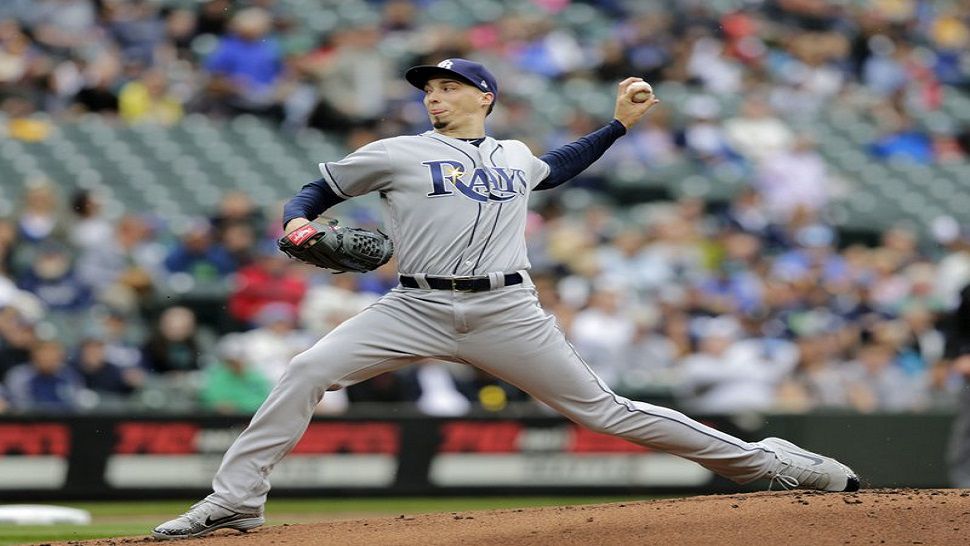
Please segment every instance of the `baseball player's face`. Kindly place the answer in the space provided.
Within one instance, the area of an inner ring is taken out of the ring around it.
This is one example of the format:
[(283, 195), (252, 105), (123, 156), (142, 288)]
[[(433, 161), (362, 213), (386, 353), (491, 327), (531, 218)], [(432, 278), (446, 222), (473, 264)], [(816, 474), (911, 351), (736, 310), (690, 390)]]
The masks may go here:
[(446, 133), (477, 124), (483, 124), (487, 107), (491, 100), (490, 94), (483, 93), (477, 89), (463, 82), (457, 80), (444, 78), (436, 78), (428, 81), (425, 86), (425, 94), (424, 103), (433, 126), (437, 131)]

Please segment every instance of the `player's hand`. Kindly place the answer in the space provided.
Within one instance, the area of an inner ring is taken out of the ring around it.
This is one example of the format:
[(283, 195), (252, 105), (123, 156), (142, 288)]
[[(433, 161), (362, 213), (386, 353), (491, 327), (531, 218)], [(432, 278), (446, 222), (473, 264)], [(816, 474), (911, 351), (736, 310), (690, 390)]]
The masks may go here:
[(642, 78), (634, 77), (629, 77), (618, 84), (618, 90), (614, 118), (619, 121), (628, 129), (638, 122), (650, 109), (660, 102), (653, 94), (651, 89), (649, 97), (645, 102), (633, 102), (634, 95), (644, 89), (644, 85), (648, 85)]
[(284, 231), (286, 235), (288, 235), (297, 229), (305, 225), (311, 223), (309, 219), (299, 217), (291, 220), (284, 226)]

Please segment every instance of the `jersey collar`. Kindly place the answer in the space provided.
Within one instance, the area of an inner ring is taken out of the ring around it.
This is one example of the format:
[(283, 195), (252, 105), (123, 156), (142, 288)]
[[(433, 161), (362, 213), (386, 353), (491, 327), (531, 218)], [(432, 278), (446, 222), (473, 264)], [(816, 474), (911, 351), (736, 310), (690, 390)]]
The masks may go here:
[[(473, 149), (477, 150), (480, 148), (467, 141), (460, 139), (447, 136), (432, 130), (431, 131), (427, 131), (421, 134), (421, 136), (425, 136), (449, 143), (449, 144), (461, 146), (466, 149)], [(486, 135), (484, 140), (481, 145), (488, 143), (493, 140), (490, 136)]]

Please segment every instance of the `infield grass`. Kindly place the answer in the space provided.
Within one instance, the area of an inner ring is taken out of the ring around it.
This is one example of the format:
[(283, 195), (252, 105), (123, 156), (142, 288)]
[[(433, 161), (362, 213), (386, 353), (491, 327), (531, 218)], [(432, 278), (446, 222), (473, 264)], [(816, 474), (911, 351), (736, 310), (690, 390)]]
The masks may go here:
[[(637, 500), (648, 500), (660, 497), (631, 496), (567, 497), (500, 497), (414, 498), (288, 499), (270, 500), (266, 506), (267, 525), (278, 525), (286, 523), (302, 523), (392, 515), (477, 510), (604, 503)], [(51, 504), (87, 510), (93, 515), (91, 525), (52, 525), (38, 526), (0, 525), (0, 546), (6, 546), (125, 536), (146, 536), (154, 526), (187, 510), (194, 500), (180, 501), (105, 502), (56, 502)]]

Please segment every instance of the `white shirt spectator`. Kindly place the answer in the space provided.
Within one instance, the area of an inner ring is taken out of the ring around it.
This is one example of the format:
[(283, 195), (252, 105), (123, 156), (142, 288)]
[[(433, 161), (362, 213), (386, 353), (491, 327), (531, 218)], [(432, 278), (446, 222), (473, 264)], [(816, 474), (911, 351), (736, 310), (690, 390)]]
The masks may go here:
[(283, 374), (289, 362), (292, 358), (312, 345), (316, 338), (307, 332), (295, 328), (295, 310), (285, 304), (268, 304), (258, 314), (256, 320), (261, 327), (239, 335), (238, 344), (242, 347), (241, 352), (245, 357), (247, 366), (261, 373), (275, 384)]
[(685, 405), (692, 411), (703, 413), (732, 413), (770, 410), (775, 406), (778, 387), (795, 365), (797, 361), (797, 349), (792, 345), (783, 341), (754, 339), (735, 341), (740, 333), (740, 327), (732, 317), (723, 316), (711, 319), (703, 319), (699, 328), (702, 350), (681, 360), (682, 398)]
[(299, 314), (300, 325), (307, 331), (320, 335), (326, 334), (342, 322), (355, 315), (379, 299), (377, 295), (367, 292), (361, 292), (356, 290), (357, 278), (350, 275), (336, 275), (330, 277), (330, 284), (313, 286), (309, 289), (300, 307)]
[(725, 121), (724, 125), (725, 133), (732, 148), (751, 160), (760, 160), (781, 152), (787, 149), (793, 144), (794, 134), (781, 120), (774, 116), (768, 103), (758, 98), (750, 99), (743, 105), (741, 115)]
[(811, 141), (804, 139), (799, 139), (791, 151), (784, 150), (764, 158), (757, 171), (757, 187), (771, 216), (777, 220), (784, 221), (790, 218), (793, 212), (800, 208), (816, 213), (827, 205), (831, 192), (831, 185), (828, 170), (825, 162), (818, 153), (814, 151)]
[(599, 289), (591, 295), (589, 307), (577, 314), (570, 330), (570, 338), (577, 351), (596, 373), (609, 385), (617, 385), (623, 373), (625, 351), (633, 341), (636, 334), (636, 326), (633, 320), (620, 309), (620, 302), (624, 295), (614, 289)]

